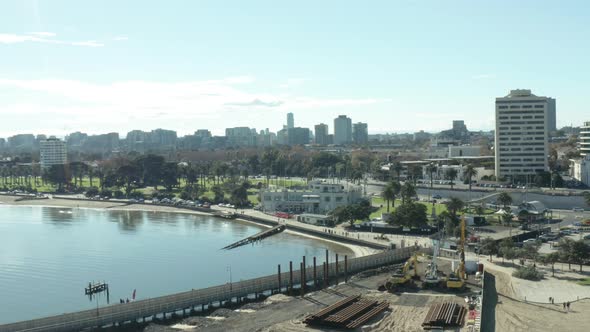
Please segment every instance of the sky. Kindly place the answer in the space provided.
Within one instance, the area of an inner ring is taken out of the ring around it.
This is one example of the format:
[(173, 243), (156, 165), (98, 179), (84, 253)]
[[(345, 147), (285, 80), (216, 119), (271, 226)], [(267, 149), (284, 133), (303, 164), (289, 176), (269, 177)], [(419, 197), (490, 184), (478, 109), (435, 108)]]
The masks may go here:
[(469, 130), (491, 130), (494, 126), (494, 98), (507, 95), (510, 89), (531, 89), (535, 94), (557, 98), (557, 126), (577, 125), (590, 120), (590, 108), (587, 100), (590, 72), (590, 3), (583, 1), (415, 1), (316, 1), (228, 1), (153, 1), (1, 0), (0, 5), (0, 138), (23, 132), (62, 136), (77, 130), (93, 134), (162, 128), (176, 130), (182, 135), (207, 127), (215, 134), (223, 134), (226, 127), (245, 126), (276, 131), (286, 123), (286, 113), (293, 112), (296, 126), (311, 127), (321, 122), (328, 124), (332, 133), (334, 117), (346, 113), (355, 122), (368, 122), (369, 133), (436, 131), (450, 128), (452, 120), (464, 120)]

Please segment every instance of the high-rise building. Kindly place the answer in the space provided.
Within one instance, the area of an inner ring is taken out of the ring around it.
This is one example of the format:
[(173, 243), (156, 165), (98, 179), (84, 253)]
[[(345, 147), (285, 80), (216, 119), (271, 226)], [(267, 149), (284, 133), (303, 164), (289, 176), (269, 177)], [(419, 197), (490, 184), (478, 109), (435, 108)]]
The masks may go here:
[(329, 131), (328, 125), (321, 123), (317, 125), (315, 125), (315, 143), (319, 145), (327, 145), (328, 143), (328, 129)]
[(351, 119), (344, 115), (339, 115), (334, 121), (334, 144), (341, 145), (348, 144), (352, 142), (352, 124)]
[(580, 155), (583, 157), (587, 155), (590, 155), (590, 121), (586, 122), (584, 122), (584, 124), (581, 128), (579, 139), (579, 143)]
[(548, 170), (548, 139), (551, 123), (555, 117), (555, 100), (545, 97), (539, 97), (532, 94), (530, 90), (511, 90), (510, 94), (504, 97), (496, 98), (495, 159), (495, 173), (497, 178), (503, 177), (518, 178), (525, 180), (527, 176)]
[(359, 122), (353, 125), (353, 142), (356, 144), (367, 144), (368, 142), (368, 127), (367, 123), (363, 123)]
[(53, 165), (62, 165), (67, 163), (67, 155), (66, 142), (53, 136), (49, 138), (40, 142), (40, 161), (41, 167), (45, 168), (49, 167)]
[(287, 113), (287, 129), (295, 128), (294, 127), (294, 117), (293, 113)]
[(302, 145), (309, 144), (310, 134), (310, 130), (307, 128), (296, 127), (294, 128), (288, 128), (287, 131), (287, 140), (289, 145)]
[(255, 129), (252, 129), (248, 127), (236, 127), (232, 128), (226, 128), (225, 132), (226, 134), (227, 140), (226, 144), (231, 147), (251, 147), (256, 146), (256, 138), (257, 134)]

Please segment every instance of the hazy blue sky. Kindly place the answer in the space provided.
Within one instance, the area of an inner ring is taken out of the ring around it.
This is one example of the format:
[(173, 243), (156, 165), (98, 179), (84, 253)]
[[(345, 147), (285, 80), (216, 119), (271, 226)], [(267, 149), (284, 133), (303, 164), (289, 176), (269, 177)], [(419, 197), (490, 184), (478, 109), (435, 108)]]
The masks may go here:
[(77, 130), (95, 133), (160, 128), (174, 129), (183, 135), (204, 127), (221, 134), (225, 127), (247, 126), (275, 131), (285, 124), (286, 112), (294, 112), (296, 125), (310, 127), (319, 122), (327, 123), (332, 131), (334, 117), (347, 113), (354, 122), (368, 122), (370, 133), (449, 129), (452, 119), (464, 119), (469, 129), (489, 129), (493, 127), (494, 97), (506, 95), (513, 88), (531, 88), (535, 94), (556, 97), (558, 126), (590, 120), (589, 86), (590, 14), (587, 1), (301, 1), (62, 1), (2, 0), (0, 4), (0, 137), (20, 132), (43, 133), (61, 135)]

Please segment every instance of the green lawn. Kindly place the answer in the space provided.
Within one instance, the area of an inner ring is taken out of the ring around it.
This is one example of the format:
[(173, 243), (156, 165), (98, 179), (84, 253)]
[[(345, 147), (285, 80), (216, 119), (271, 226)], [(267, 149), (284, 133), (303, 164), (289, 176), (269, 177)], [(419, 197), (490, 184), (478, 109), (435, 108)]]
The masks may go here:
[[(387, 213), (387, 204), (382, 197), (373, 197), (372, 202), (373, 206), (379, 207), (378, 210), (371, 213), (370, 218), (374, 218), (381, 217), (382, 213)], [(447, 210), (445, 204), (435, 203), (434, 205), (436, 214), (438, 215), (442, 212)], [(396, 199), (394, 208), (392, 202), (389, 203), (390, 209), (390, 214), (394, 211), (397, 206), (401, 205), (401, 200)], [(430, 216), (432, 211), (432, 203), (422, 202), (417, 202), (420, 204), (426, 205), (427, 209), (427, 215)]]
[(580, 285), (586, 286), (590, 286), (590, 278), (586, 278), (584, 279), (583, 279), (577, 282)]

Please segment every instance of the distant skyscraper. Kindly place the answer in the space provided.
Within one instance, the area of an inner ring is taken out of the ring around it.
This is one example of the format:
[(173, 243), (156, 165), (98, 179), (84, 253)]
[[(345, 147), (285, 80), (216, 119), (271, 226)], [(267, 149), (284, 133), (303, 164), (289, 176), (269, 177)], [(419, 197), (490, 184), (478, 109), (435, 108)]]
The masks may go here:
[(41, 167), (45, 168), (49, 167), (53, 165), (62, 165), (67, 163), (67, 157), (66, 142), (52, 136), (48, 139), (44, 140), (40, 142), (40, 161)]
[(294, 127), (296, 128), (291, 128), (287, 129), (287, 140), (289, 145), (302, 145), (309, 144), (309, 140), (310, 132), (308, 128)]
[(294, 117), (293, 113), (287, 113), (287, 129), (290, 129), (295, 127), (294, 124)]
[(328, 125), (321, 123), (317, 125), (315, 125), (315, 143), (319, 145), (325, 145), (329, 144), (328, 141), (328, 135), (329, 137), (328, 130)]
[(351, 119), (345, 115), (341, 115), (337, 117), (339, 118), (334, 119), (334, 144), (339, 145), (348, 144), (352, 142), (352, 124)]
[(355, 123), (353, 126), (353, 142), (356, 144), (367, 144), (368, 142), (368, 127), (367, 123), (363, 123), (359, 122), (360, 123)]
[(510, 94), (501, 98), (496, 98), (495, 162), (495, 172), (497, 178), (503, 177), (518, 178), (523, 181), (527, 181), (527, 177), (548, 170), (548, 139), (551, 126), (555, 126), (555, 99), (535, 96), (530, 90), (511, 90)]

